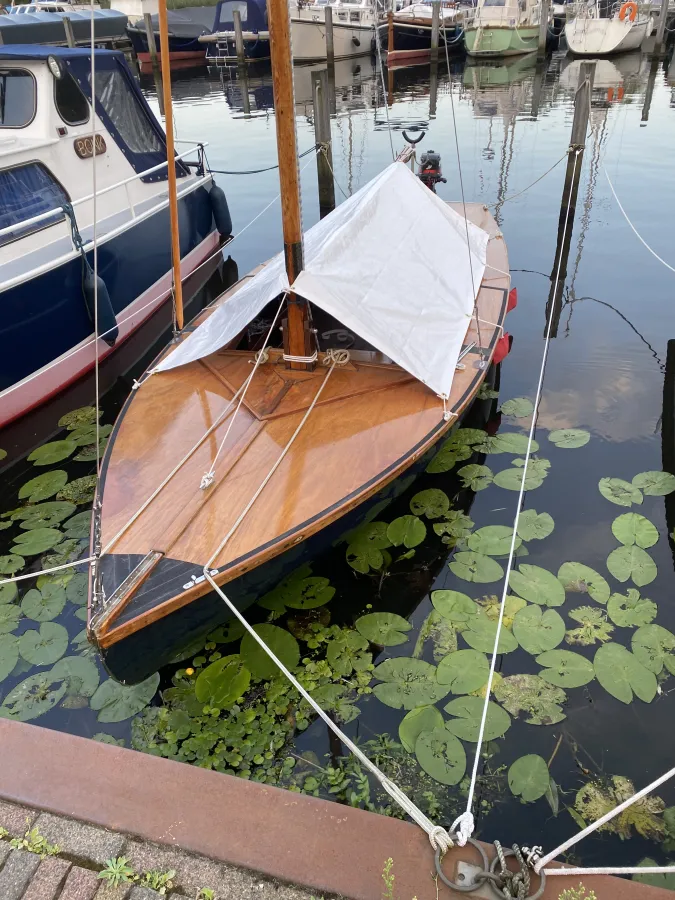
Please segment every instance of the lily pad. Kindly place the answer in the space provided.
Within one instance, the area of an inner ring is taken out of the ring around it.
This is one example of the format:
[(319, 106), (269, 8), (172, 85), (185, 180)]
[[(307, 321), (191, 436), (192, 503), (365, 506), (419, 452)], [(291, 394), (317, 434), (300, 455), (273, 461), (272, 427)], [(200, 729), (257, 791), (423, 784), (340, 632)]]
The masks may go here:
[(20, 488), (18, 495), (19, 499), (28, 499), (30, 503), (37, 503), (55, 495), (67, 483), (68, 477), (66, 470), (53, 470), (42, 474), (36, 477), (31, 479)]
[(451, 571), (460, 578), (467, 581), (477, 583), (488, 583), (501, 580), (504, 575), (503, 567), (492, 558), (483, 554), (471, 552), (457, 552), (449, 564)]
[(19, 659), (18, 638), (13, 635), (9, 634), (0, 636), (0, 683), (12, 673)]
[(539, 673), (539, 677), (552, 684), (562, 688), (571, 688), (583, 686), (595, 678), (595, 671), (592, 663), (580, 654), (565, 650), (549, 650), (539, 655), (535, 661), (546, 668)]
[(459, 447), (454, 445), (452, 446), (444, 446), (437, 452), (426, 467), (426, 472), (432, 474), (440, 474), (452, 470), (458, 461), (461, 461), (469, 458), (473, 452), (470, 447)]
[(543, 539), (550, 535), (554, 529), (554, 519), (547, 513), (538, 513), (533, 509), (529, 509), (521, 512), (518, 522), (517, 531), (518, 535), (525, 541), (537, 539)]
[(544, 461), (548, 464), (548, 460), (529, 460), (523, 485), (523, 474), (526, 460), (515, 459), (511, 467), (497, 473), (494, 478), (494, 483), (498, 486), (508, 490), (520, 491), (522, 485), (528, 491), (538, 488), (543, 482), (546, 475), (546, 467), (535, 465)]
[(632, 482), (633, 486), (641, 490), (645, 496), (663, 496), (675, 491), (675, 475), (667, 472), (659, 471), (648, 471), (637, 474), (633, 477)]
[(373, 677), (383, 683), (374, 685), (373, 691), (380, 701), (394, 708), (414, 709), (419, 706), (435, 703), (449, 693), (449, 687), (439, 684), (436, 678), (436, 667), (424, 661), (405, 657), (386, 660), (374, 669)]
[(496, 699), (512, 716), (517, 717), (520, 713), (524, 713), (526, 722), (535, 725), (553, 725), (566, 718), (561, 706), (567, 699), (566, 692), (535, 675), (523, 674), (504, 677), (494, 685), (494, 694)]
[(87, 510), (73, 516), (66, 521), (63, 526), (65, 537), (79, 540), (88, 538), (90, 534), (92, 517), (91, 512)]
[(38, 622), (46, 622), (55, 619), (62, 611), (66, 602), (66, 592), (63, 587), (53, 584), (45, 584), (42, 590), (32, 589), (26, 592), (22, 598), (21, 607), (23, 614), (28, 618)]
[(52, 528), (37, 528), (18, 534), (15, 538), (15, 544), (9, 551), (25, 556), (38, 555), (54, 547), (63, 540), (63, 534), (58, 529)]
[(529, 398), (514, 398), (503, 403), (500, 411), (505, 415), (521, 418), (529, 417), (534, 411), (534, 404)]
[(284, 591), (284, 602), (286, 606), (293, 609), (308, 610), (323, 606), (329, 602), (335, 594), (335, 588), (330, 585), (329, 579), (322, 577), (309, 577), (292, 583)]
[(77, 444), (75, 441), (66, 439), (47, 443), (37, 448), (30, 453), (27, 459), (36, 466), (40, 466), (51, 465), (59, 462), (69, 457), (77, 448)]
[(405, 715), (399, 726), (398, 734), (402, 745), (408, 752), (413, 753), (417, 739), (422, 732), (426, 732), (444, 728), (444, 718), (436, 706), (428, 705), (413, 709)]
[[(668, 890), (675, 890), (675, 872), (665, 873), (636, 874), (632, 874), (632, 880), (644, 884)], [(664, 864), (648, 857), (638, 861), (638, 867), (657, 867)], [(669, 860), (665, 864), (673, 867), (673, 862)]]
[(534, 754), (528, 754), (517, 759), (509, 768), (507, 777), (510, 790), (517, 797), (521, 797), (523, 802), (533, 802), (544, 796), (549, 788), (549, 770), (546, 762), (541, 756)]
[(597, 679), (607, 692), (625, 704), (629, 704), (633, 698), (633, 694), (645, 702), (651, 702), (657, 694), (657, 683), (655, 674), (648, 669), (639, 661), (637, 657), (620, 644), (612, 642), (599, 647), (595, 655), (593, 663)]
[(83, 446), (77, 454), (72, 459), (76, 462), (91, 462), (97, 459), (103, 457), (107, 444), (107, 440), (104, 439), (99, 442), (98, 451), (95, 443)]
[[(485, 701), (481, 697), (466, 696), (453, 699), (444, 708), (445, 712), (456, 717), (447, 721), (445, 725), (446, 729), (461, 739), (470, 742), (478, 742), (480, 725)], [(503, 736), (511, 725), (511, 718), (505, 710), (492, 701), (488, 701), (488, 709), (483, 737), (486, 742)]]
[(637, 545), (619, 547), (610, 553), (607, 559), (607, 567), (611, 574), (619, 581), (624, 582), (630, 579), (639, 587), (649, 584), (657, 577), (657, 566), (647, 552)]
[(17, 554), (9, 554), (11, 555), (0, 556), (0, 574), (5, 575), (13, 575), (24, 567), (25, 563), (25, 559)]
[(90, 503), (94, 500), (97, 481), (96, 475), (91, 475), (80, 478), (68, 483), (57, 494), (57, 499), (70, 501), (78, 505)]
[(657, 605), (652, 600), (640, 597), (639, 591), (630, 588), (625, 595), (617, 593), (611, 595), (607, 605), (607, 610), (609, 617), (616, 626), (623, 627), (638, 627), (650, 624), (657, 615)]
[[(269, 624), (254, 625), (254, 631), (264, 642), (287, 669), (292, 670), (297, 666), (300, 658), (300, 652), (298, 642), (289, 632), (282, 628)], [(251, 673), (255, 677), (261, 679), (270, 679), (280, 673), (276, 664), (248, 632), (242, 639), (240, 647), (240, 652), (243, 664)]]
[(569, 449), (582, 447), (588, 443), (590, 439), (590, 434), (587, 430), (567, 428), (569, 429), (560, 429), (550, 432), (548, 438), (552, 443), (561, 448), (565, 448)]
[(565, 624), (561, 616), (553, 609), (542, 610), (541, 606), (531, 605), (519, 611), (515, 616), (513, 622), (513, 632), (519, 644), (524, 650), (532, 655), (537, 655), (557, 647), (562, 641), (565, 635)]
[(408, 640), (406, 633), (412, 629), (412, 625), (406, 619), (393, 613), (373, 613), (365, 615), (356, 620), (355, 627), (360, 634), (369, 641), (380, 646), (395, 646), (404, 643)]
[(67, 692), (69, 696), (89, 698), (93, 696), (98, 687), (100, 679), (99, 671), (94, 661), (82, 656), (62, 657), (53, 667), (50, 674), (54, 680), (65, 680), (67, 684)]
[(77, 606), (82, 606), (87, 603), (88, 576), (83, 573), (76, 573), (69, 582), (66, 588), (66, 596), (67, 600)]
[(366, 540), (360, 539), (349, 544), (346, 551), (346, 562), (356, 571), (366, 575), (371, 568), (377, 570), (381, 569), (384, 562), (383, 551)]
[[(470, 647), (481, 652), (493, 654), (498, 623), (485, 616), (481, 616), (470, 622), (468, 628), (462, 632), (463, 638)], [(517, 649), (518, 645), (517, 640), (507, 628), (501, 628), (497, 652), (501, 654), (511, 652)]]
[(669, 674), (675, 674), (675, 634), (657, 624), (648, 624), (637, 629), (632, 638), (631, 644), (633, 653), (643, 666), (656, 675), (660, 674), (665, 666)]
[(584, 646), (592, 645), (597, 641), (602, 643), (610, 640), (614, 627), (608, 622), (605, 612), (594, 607), (585, 606), (571, 610), (568, 614), (571, 619), (579, 623), (579, 627), (568, 631), (565, 637), (566, 642), (571, 644), (575, 643)]
[(559, 579), (546, 569), (533, 565), (521, 564), (518, 569), (511, 572), (509, 578), (509, 585), (513, 590), (527, 601), (543, 606), (555, 607), (563, 605), (565, 598), (565, 590)]
[(422, 769), (435, 780), (446, 785), (454, 785), (459, 783), (463, 777), (466, 770), (466, 754), (463, 746), (457, 737), (444, 728), (439, 728), (432, 731), (423, 732), (418, 736), (415, 747), (416, 758)]
[[(507, 453), (516, 454), (523, 454), (527, 452), (528, 448), (528, 436), (517, 432), (506, 432), (486, 439), (483, 444), (478, 446), (478, 449), (489, 454)], [(537, 441), (533, 439), (530, 445), (530, 453), (536, 453), (539, 449), (539, 445)]]
[[(513, 527), (499, 525), (492, 525), (478, 529), (470, 535), (467, 542), (469, 550), (489, 556), (499, 556), (510, 552), (513, 540)], [(522, 539), (517, 535), (513, 546), (516, 550), (522, 543)]]
[(487, 488), (493, 481), (493, 472), (488, 466), (476, 464), (470, 464), (458, 469), (458, 475), (462, 482), (462, 486), (477, 492)]
[(9, 634), (15, 630), (19, 622), (21, 615), (21, 611), (19, 607), (12, 604), (4, 604), (0, 606), (0, 635)]
[(67, 682), (58, 680), (54, 680), (49, 672), (42, 672), (29, 677), (14, 687), (5, 698), (0, 713), (11, 719), (18, 721), (29, 721), (42, 715), (54, 707), (63, 697), (67, 688)]
[(444, 445), (456, 447), (474, 447), (482, 443), (487, 438), (487, 432), (481, 429), (466, 427), (461, 427), (452, 433)]
[(431, 592), (431, 600), (434, 607), (443, 617), (456, 625), (464, 625), (479, 614), (478, 608), (474, 601), (465, 594), (451, 590), (438, 590)]
[(605, 578), (593, 569), (583, 564), (575, 562), (567, 562), (562, 564), (558, 572), (558, 578), (566, 591), (584, 593), (588, 593), (592, 599), (603, 605), (607, 604), (610, 594), (610, 588)]
[(436, 676), (439, 683), (448, 687), (449, 692), (457, 695), (468, 694), (478, 690), (486, 684), (489, 674), (489, 663), (485, 654), (473, 649), (462, 649), (449, 654), (440, 662), (437, 668)]
[[(97, 429), (95, 424), (87, 426), (82, 426), (72, 430), (68, 439), (75, 441), (78, 447), (82, 447), (96, 443), (97, 435)], [(99, 425), (98, 431), (99, 439), (103, 439), (108, 437), (112, 430), (112, 425)]]
[(429, 519), (436, 519), (444, 516), (449, 511), (450, 503), (448, 496), (442, 491), (437, 489), (428, 489), (415, 494), (410, 501), (410, 509), (414, 516), (425, 516)]
[(60, 418), (58, 424), (60, 427), (72, 430), (90, 425), (96, 422), (96, 408), (91, 406), (79, 408), (71, 411)]
[(444, 542), (449, 542), (453, 539), (463, 538), (469, 534), (474, 524), (472, 520), (461, 511), (451, 510), (444, 517), (443, 521), (433, 523), (433, 529), (436, 534), (443, 537)]
[[(512, 631), (513, 622), (514, 618), (519, 611), (527, 606), (527, 602), (523, 599), (519, 597), (508, 594), (504, 601), (504, 609), (502, 617), (502, 626)], [(485, 616), (489, 619), (496, 621), (500, 618), (501, 600), (497, 595), (489, 595), (477, 601)]]
[[(217, 629), (207, 635), (207, 640), (219, 644), (225, 644), (233, 642), (242, 638), (246, 630), (243, 624), (238, 619), (233, 618), (228, 624)], [(194, 655), (192, 652), (183, 657), (183, 660)]]
[(650, 520), (643, 516), (632, 512), (618, 516), (612, 523), (612, 531), (616, 539), (622, 544), (629, 546), (636, 545), (644, 549), (651, 547), (658, 541), (659, 534), (657, 529)]
[(83, 555), (87, 549), (87, 544), (83, 541), (81, 542), (74, 539), (67, 539), (58, 544), (53, 553), (43, 556), (42, 561), (43, 568), (48, 568), (61, 565), (65, 563), (74, 561)]
[(404, 546), (409, 549), (418, 546), (424, 539), (426, 535), (426, 526), (417, 516), (411, 515), (406, 515), (394, 519), (387, 529), (387, 536), (393, 546)]
[(19, 639), (19, 650), (21, 657), (31, 664), (37, 666), (52, 665), (64, 655), (67, 649), (69, 639), (67, 630), (60, 624), (48, 621), (41, 624), (39, 630), (29, 630), (24, 632)]
[(642, 504), (643, 498), (641, 491), (636, 487), (623, 479), (606, 477), (599, 480), (599, 489), (601, 494), (611, 502), (621, 506), (629, 507), (634, 504)]
[(156, 673), (139, 684), (131, 686), (125, 686), (111, 679), (104, 681), (98, 688), (91, 698), (90, 705), (93, 710), (98, 711), (97, 720), (102, 723), (109, 723), (120, 722), (130, 718), (143, 710), (151, 701), (157, 690), (160, 678), (160, 674)]
[(200, 702), (208, 705), (213, 708), (226, 709), (247, 691), (250, 685), (251, 675), (248, 669), (243, 666), (240, 655), (229, 655), (221, 658), (205, 668), (199, 675), (195, 683), (195, 695)]
[(0, 586), (0, 605), (12, 603), (18, 597), (18, 589), (16, 583), (11, 583), (11, 582)]
[(340, 636), (328, 642), (326, 649), (326, 657), (333, 670), (339, 675), (346, 677), (351, 675), (352, 671), (364, 671), (372, 664), (372, 656), (368, 651), (368, 641), (356, 631), (343, 631)]
[[(371, 521), (361, 525), (349, 533), (348, 542), (364, 542), (381, 550), (391, 547), (391, 542), (387, 536), (388, 523), (377, 521)], [(294, 574), (288, 578), (289, 581), (297, 580), (302, 576)], [(302, 569), (297, 571), (302, 573)], [(303, 573), (302, 577), (306, 577)]]

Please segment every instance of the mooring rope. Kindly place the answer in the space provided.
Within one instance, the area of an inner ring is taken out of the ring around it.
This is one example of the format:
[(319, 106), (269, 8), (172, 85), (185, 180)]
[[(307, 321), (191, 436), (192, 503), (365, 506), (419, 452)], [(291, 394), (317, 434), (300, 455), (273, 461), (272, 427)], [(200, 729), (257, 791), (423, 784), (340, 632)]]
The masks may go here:
[(515, 199), (523, 194), (533, 187), (554, 170), (562, 161), (566, 159), (570, 151), (569, 148), (562, 157), (558, 160), (547, 170), (534, 181), (522, 190), (505, 198), (497, 203), (488, 205), (487, 209), (495, 209), (499, 206), (503, 206), (505, 203)]
[(40, 576), (49, 574), (96, 561), (96, 556), (91, 556), (86, 558), (29, 573), (0, 580), (0, 587), (4, 585), (14, 583), (32, 578), (36, 578)]

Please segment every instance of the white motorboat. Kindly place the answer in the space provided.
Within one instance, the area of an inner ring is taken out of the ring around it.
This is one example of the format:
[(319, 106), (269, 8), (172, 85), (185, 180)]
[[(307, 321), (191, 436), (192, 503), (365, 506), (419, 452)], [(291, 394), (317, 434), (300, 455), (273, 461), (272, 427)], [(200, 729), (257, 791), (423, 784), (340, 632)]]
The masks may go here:
[(311, 62), (326, 58), (325, 16), (326, 7), (330, 5), (332, 12), (335, 59), (342, 59), (371, 53), (374, 47), (377, 19), (373, 4), (367, 0), (360, 2), (345, 2), (338, 0), (333, 3), (319, 2), (307, 3), (296, 0), (291, 5), (291, 20), (293, 57), (295, 62)]
[(652, 19), (651, 14), (643, 12), (635, 0), (627, 0), (619, 8), (615, 8), (611, 17), (602, 18), (597, 5), (577, 4), (569, 9), (573, 17), (566, 23), (565, 31), (569, 52), (579, 56), (600, 56), (629, 51), (638, 49), (652, 30)]

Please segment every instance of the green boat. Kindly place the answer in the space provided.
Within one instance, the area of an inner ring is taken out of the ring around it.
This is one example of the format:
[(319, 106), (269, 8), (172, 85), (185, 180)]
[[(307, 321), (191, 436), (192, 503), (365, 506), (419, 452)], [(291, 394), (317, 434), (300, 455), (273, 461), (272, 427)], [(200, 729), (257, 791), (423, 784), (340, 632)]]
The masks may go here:
[(537, 49), (541, 8), (541, 3), (519, 0), (479, 0), (474, 20), (465, 28), (465, 41), (467, 53), (472, 57), (495, 58), (529, 53)]

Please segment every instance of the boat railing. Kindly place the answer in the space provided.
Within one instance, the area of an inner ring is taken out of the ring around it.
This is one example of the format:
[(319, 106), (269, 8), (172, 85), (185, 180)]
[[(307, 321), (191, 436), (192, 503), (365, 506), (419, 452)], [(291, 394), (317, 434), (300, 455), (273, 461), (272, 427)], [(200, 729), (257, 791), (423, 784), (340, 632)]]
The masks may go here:
[[(167, 165), (169, 161), (164, 161), (156, 165), (134, 175), (99, 190), (94, 194), (87, 195), (71, 202), (71, 206), (75, 208), (79, 205), (100, 197), (114, 190), (124, 187), (132, 218), (136, 218), (135, 205), (129, 194), (128, 185), (139, 179), (159, 171)], [(58, 209), (51, 209), (45, 212), (0, 229), (0, 238), (39, 223), (48, 219), (53, 218)], [(208, 144), (198, 141), (176, 140), (176, 143), (189, 143), (193, 145), (189, 149), (175, 155), (175, 160), (181, 160), (185, 157), (204, 148)]]

